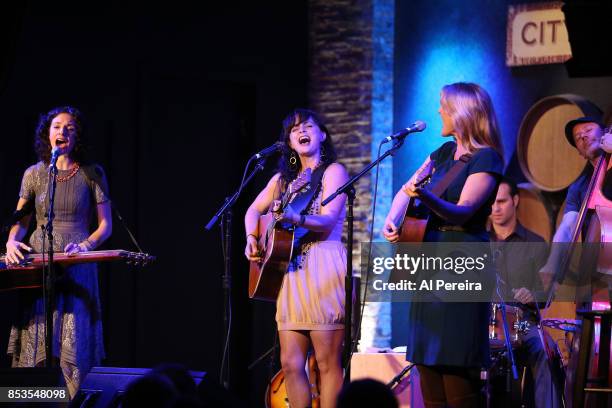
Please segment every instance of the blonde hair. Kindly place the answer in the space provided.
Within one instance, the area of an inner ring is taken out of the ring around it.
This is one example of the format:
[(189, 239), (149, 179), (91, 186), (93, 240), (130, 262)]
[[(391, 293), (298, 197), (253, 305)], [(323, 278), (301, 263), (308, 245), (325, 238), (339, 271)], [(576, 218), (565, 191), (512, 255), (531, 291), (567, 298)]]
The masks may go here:
[(470, 152), (485, 147), (493, 148), (503, 158), (503, 151), (499, 129), (495, 112), (489, 95), (483, 88), (476, 84), (459, 82), (442, 87), (441, 107), (451, 118), (457, 137)]

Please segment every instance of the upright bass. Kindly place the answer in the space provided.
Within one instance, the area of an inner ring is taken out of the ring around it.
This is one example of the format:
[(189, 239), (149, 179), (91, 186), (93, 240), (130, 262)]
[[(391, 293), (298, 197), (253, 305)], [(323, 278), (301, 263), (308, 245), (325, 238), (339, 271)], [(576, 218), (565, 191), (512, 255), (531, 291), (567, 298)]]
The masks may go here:
[[(576, 310), (591, 310), (591, 302), (593, 277), (602, 278), (595, 281), (612, 282), (612, 163), (609, 153), (603, 153), (596, 163), (574, 226), (572, 232), (568, 250), (564, 253), (556, 281), (560, 282), (566, 274), (581, 238), (583, 243), (578, 269), (576, 299)], [(580, 347), (580, 328), (574, 335), (570, 352), (570, 359), (566, 374), (564, 395), (567, 406), (572, 407), (576, 392), (581, 385), (576, 383), (576, 372), (578, 364), (578, 351)], [(551, 303), (553, 292), (553, 285), (551, 285), (547, 305)], [(609, 134), (612, 128), (608, 128), (603, 132)]]

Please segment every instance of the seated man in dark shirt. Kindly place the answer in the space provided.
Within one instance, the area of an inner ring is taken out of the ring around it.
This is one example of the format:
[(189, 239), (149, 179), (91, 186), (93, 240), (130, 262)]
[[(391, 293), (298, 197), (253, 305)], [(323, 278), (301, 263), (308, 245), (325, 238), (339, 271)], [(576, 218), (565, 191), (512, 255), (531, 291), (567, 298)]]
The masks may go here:
[(539, 273), (541, 266), (545, 263), (547, 256), (546, 246), (542, 237), (523, 227), (517, 219), (517, 207), (519, 203), (518, 188), (512, 180), (504, 178), (499, 186), (495, 202), (492, 207), (490, 238), (493, 251), (496, 255), (496, 263), (500, 277), (500, 290), (505, 300), (516, 302), (522, 311), (522, 320), (528, 322), (527, 331), (520, 331), (520, 347), (517, 354), (526, 354), (526, 361), (521, 361), (530, 367), (534, 382), (534, 399), (536, 407), (559, 407), (559, 390), (552, 378), (550, 367), (538, 326), (540, 318), (535, 299), (541, 300), (543, 288)]

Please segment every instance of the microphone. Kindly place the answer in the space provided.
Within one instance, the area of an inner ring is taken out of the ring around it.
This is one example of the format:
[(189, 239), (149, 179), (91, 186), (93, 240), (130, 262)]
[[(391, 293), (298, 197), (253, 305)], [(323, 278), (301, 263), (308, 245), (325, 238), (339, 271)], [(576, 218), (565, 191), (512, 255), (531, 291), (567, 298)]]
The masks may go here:
[(267, 157), (281, 150), (284, 146), (282, 142), (277, 142), (272, 145), (264, 149), (257, 153), (253, 156), (254, 158), (259, 159), (265, 157)]
[(393, 140), (401, 140), (411, 133), (423, 131), (426, 127), (426, 123), (420, 120), (413, 123), (413, 124), (406, 128), (394, 134), (389, 136), (384, 139), (383, 143), (389, 142)]
[(50, 162), (50, 166), (48, 167), (53, 167), (55, 166), (57, 161), (60, 154), (60, 148), (56, 146), (54, 147), (53, 148), (51, 154)]

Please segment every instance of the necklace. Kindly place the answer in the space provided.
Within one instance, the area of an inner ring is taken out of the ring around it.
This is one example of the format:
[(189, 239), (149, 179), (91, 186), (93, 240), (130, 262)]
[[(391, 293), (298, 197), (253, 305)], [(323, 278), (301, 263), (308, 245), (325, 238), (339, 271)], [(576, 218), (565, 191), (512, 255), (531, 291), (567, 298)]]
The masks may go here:
[(70, 173), (68, 175), (64, 176), (57, 176), (56, 181), (59, 182), (65, 182), (67, 181), (76, 175), (80, 168), (79, 164), (77, 162), (73, 168), (72, 168)]
[(313, 172), (317, 169), (323, 164), (323, 160), (319, 160), (311, 169), (312, 173)]

